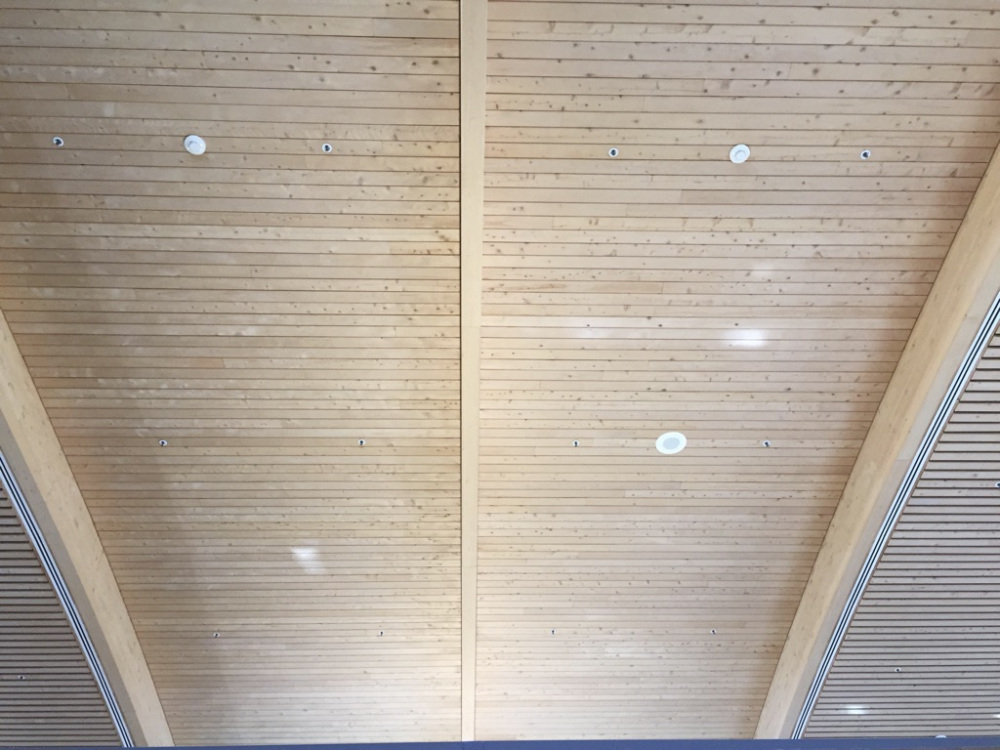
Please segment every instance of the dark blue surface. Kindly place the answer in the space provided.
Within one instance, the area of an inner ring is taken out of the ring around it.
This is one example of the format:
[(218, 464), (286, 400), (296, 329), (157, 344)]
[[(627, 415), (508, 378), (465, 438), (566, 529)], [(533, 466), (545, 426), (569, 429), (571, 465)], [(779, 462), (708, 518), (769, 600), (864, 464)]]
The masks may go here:
[(506, 741), (472, 742), (341, 744), (231, 746), (224, 748), (201, 746), (192, 750), (279, 750), (283, 748), (289, 750), (962, 750), (1000, 750), (1000, 736), (988, 737), (906, 738), (813, 739), (805, 740), (633, 740), (611, 741)]

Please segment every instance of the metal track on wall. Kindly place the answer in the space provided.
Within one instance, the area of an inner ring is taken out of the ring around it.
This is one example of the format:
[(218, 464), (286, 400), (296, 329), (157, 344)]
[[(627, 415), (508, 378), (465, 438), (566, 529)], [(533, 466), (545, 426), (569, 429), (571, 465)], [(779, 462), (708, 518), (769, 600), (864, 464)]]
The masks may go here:
[(848, 598), (813, 681), (791, 736), (794, 740), (802, 737), (822, 688), (856, 610), (887, 544), (891, 534), (930, 455), (980, 359), (988, 346), (1000, 322), (1000, 292), (993, 302), (986, 317), (963, 360), (927, 430), (895, 496), (889, 510)]
[(82, 619), (57, 565), (4, 455), (0, 450), (0, 480), (52, 586), (61, 604), (105, 702), (123, 747), (131, 748), (135, 746), (119, 705)]

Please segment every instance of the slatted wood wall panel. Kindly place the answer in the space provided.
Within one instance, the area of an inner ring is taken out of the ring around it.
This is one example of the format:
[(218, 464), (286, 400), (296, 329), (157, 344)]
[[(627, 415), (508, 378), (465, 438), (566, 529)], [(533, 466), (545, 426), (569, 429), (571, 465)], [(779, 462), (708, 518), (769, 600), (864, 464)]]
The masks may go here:
[(993, 338), (911, 494), (858, 607), (808, 723), (805, 736), (877, 736), (996, 735), (1000, 729), (1000, 552), (997, 547), (1000, 525), (1000, 339)]
[[(907, 337), (997, 140), (1000, 126), (1000, 18), (992, 2), (852, 2), (835, 9), (805, 2), (645, 4), (601, 2), (491, 2), (489, 19), (486, 208), (483, 311), (482, 428), (477, 732), (480, 739), (751, 736), (802, 589), (854, 459)], [(653, 441), (668, 429), (686, 432), (689, 448), (673, 458), (657, 454)], [(740, 167), (727, 160), (731, 145), (749, 143), (753, 156)]]
[(60, 603), (4, 490), (0, 487), (0, 746), (7, 747), (68, 745), (109, 747), (121, 744), (108, 710)]
[[(2, 15), (0, 300), (107, 548), (177, 744), (457, 740), (459, 728), (458, 22), (456, 1), (263, 0), (256, 2), (122, 4), (103, 0), (4, 0)], [(184, 153), (181, 140), (191, 132), (205, 137), (209, 150), (200, 158)]]

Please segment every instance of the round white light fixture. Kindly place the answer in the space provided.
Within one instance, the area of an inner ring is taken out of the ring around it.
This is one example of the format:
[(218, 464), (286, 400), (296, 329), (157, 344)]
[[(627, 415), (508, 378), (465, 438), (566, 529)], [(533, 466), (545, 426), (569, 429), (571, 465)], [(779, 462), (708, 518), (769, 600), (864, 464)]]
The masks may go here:
[(750, 148), (745, 144), (737, 144), (730, 151), (729, 157), (732, 162), (736, 164), (741, 164), (747, 161), (750, 155)]
[(609, 149), (608, 153), (609, 157), (614, 158), (618, 156), (619, 154), (619, 149), (615, 147), (613, 147)]
[(205, 153), (206, 149), (206, 143), (200, 136), (191, 134), (184, 139), (184, 146), (187, 151), (193, 155), (201, 155)]
[(65, 142), (63, 138), (58, 136), (54, 136), (52, 140), (53, 145), (57, 147), (62, 147)]
[(863, 160), (867, 160), (872, 156), (872, 152), (868, 149), (864, 149), (860, 154), (860, 158)]
[(686, 436), (679, 432), (669, 432), (663, 434), (656, 439), (656, 450), (662, 454), (671, 455), (681, 452), (685, 447), (687, 442)]

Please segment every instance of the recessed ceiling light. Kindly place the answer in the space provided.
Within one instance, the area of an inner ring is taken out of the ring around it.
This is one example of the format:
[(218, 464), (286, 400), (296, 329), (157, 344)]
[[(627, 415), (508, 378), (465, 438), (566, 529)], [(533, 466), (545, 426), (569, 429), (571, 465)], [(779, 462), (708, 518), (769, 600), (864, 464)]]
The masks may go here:
[(750, 148), (745, 144), (737, 144), (730, 151), (729, 157), (732, 162), (736, 164), (742, 164), (750, 157)]
[(201, 155), (205, 153), (206, 149), (206, 143), (200, 136), (191, 134), (184, 139), (184, 146), (187, 151), (193, 155)]
[(656, 450), (662, 454), (669, 455), (677, 454), (685, 448), (687, 441), (686, 436), (679, 432), (668, 432), (659, 436), (656, 441)]

